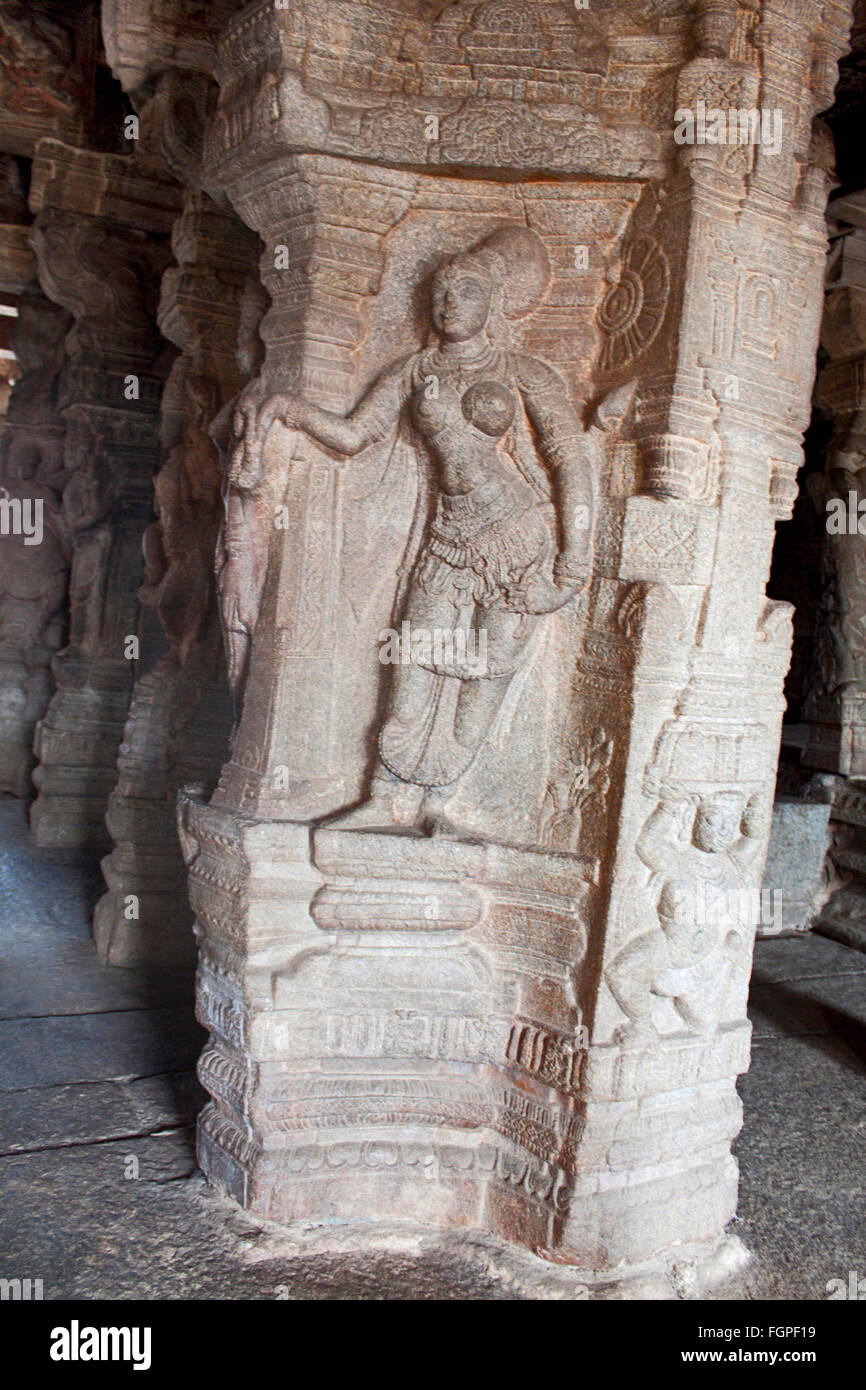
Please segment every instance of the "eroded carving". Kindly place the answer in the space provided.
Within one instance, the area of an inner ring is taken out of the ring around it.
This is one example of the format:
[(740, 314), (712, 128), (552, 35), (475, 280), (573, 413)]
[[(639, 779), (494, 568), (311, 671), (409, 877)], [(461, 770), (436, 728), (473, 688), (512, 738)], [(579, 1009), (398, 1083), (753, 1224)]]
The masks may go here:
[(389, 368), (349, 417), (339, 417), (299, 398), (280, 395), (263, 399), (257, 383), (241, 403), (236, 424), (244, 434), (234, 457), (232, 480), (242, 491), (255, 491), (268, 432), (277, 419), (341, 456), (355, 455), (393, 429), (404, 412), (433, 465), (432, 504), (398, 614), (411, 631), (452, 634), (463, 655), (411, 652), (395, 666), (385, 720), (378, 736), (379, 755), (367, 803), (334, 822), (349, 828), (422, 824), (440, 817), (441, 793), (461, 779), (482, 747), (514, 677), (531, 656), (542, 616), (568, 604), (589, 577), (594, 504), (592, 466), (583, 445), (584, 430), (560, 375), (539, 359), (508, 350), (506, 321), (530, 312), (547, 284), (550, 269), (541, 239), (528, 229), (507, 227), (493, 233), (471, 250), (452, 257), (437, 271), (432, 284), (431, 317), (438, 342)]
[(638, 836), (637, 853), (652, 875), (645, 894), (658, 921), (625, 944), (605, 971), (607, 983), (629, 1021), (618, 1030), (617, 1041), (638, 1048), (660, 1032), (657, 1003), (669, 999), (687, 1032), (713, 1034), (725, 1009), (733, 976), (742, 973), (751, 951), (750, 887), (761, 850), (764, 825), (753, 798), (747, 805), (742, 793), (720, 791), (683, 797), (681, 787), (662, 788), (662, 797)]

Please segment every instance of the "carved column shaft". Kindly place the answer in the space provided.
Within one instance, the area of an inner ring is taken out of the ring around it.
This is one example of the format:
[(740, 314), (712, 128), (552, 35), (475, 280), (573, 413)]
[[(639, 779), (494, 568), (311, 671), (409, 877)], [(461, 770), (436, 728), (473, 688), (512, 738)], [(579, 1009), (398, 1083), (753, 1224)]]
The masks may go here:
[[(271, 297), (263, 372), (241, 399), (231, 475), (241, 514), (224, 605), (235, 625), (242, 706), (233, 756), (209, 805), (192, 792), (181, 797), (180, 820), (200, 938), (198, 1015), (210, 1033), (199, 1072), (213, 1099), (200, 1120), (200, 1161), (209, 1178), (270, 1219), (391, 1220), (480, 1229), (599, 1274), (715, 1249), (736, 1205), (737, 1074), (749, 1064), (746, 994), (790, 643), (790, 609), (765, 599), (774, 521), (790, 506), (817, 342), (824, 180), (805, 133), (825, 94), (807, 89), (770, 169), (761, 150), (674, 142), (673, 107), (775, 100), (790, 115), (780, 71), (843, 48), (842, 9), (778, 1), (760, 49), (734, 3), (702, 8), (632, 44), (568, 7), (493, 5), (410, 14), (398, 3), (354, 4), (332, 25), (314, 4), (248, 6), (227, 29), (217, 64), (222, 99), (209, 133), (209, 173), (263, 240), (262, 277)], [(431, 637), (483, 632), (488, 665), (437, 652)]]
[(839, 213), (863, 222), (863, 227), (844, 222), (833, 253), (824, 309), (822, 343), (830, 356), (819, 377), (818, 394), (833, 416), (833, 436), (828, 449), (824, 495), (818, 499), (825, 525), (822, 566), (822, 598), (815, 631), (813, 657), (804, 712), (810, 729), (803, 762), (815, 768), (857, 778), (866, 776), (866, 650), (862, 630), (866, 594), (862, 559), (863, 543), (860, 512), (863, 505), (866, 456), (866, 215), (862, 207), (862, 194), (846, 199)]
[(11, 392), (0, 450), (0, 495), (6, 508), (0, 540), (0, 707), (0, 789), (24, 798), (32, 793), (33, 741), (35, 725), (44, 714), (54, 686), (49, 663), (66, 638), (65, 610), (70, 558), (69, 544), (61, 514), (62, 492), (68, 477), (64, 459), (65, 423), (58, 409), (58, 378), (70, 316), (41, 293), (37, 284), (27, 285), (17, 299), (17, 317), (11, 341), (22, 374)]
[(140, 600), (156, 612), (166, 636), (169, 649), (136, 679), (118, 758), (118, 782), (110, 797), (107, 824), (116, 846), (102, 864), (108, 890), (96, 907), (94, 933), (101, 956), (111, 964), (131, 965), (146, 960), (168, 967), (192, 963), (195, 949), (173, 807), (178, 786), (189, 781), (211, 791), (227, 754), (231, 712), (214, 580), (217, 537), (223, 511), (220, 457), (208, 431), (221, 408), (236, 395), (245, 379), (236, 360), (241, 294), (254, 259), (255, 239), (228, 213), (221, 211), (201, 192), (189, 191), (171, 238), (176, 263), (163, 276), (158, 322), (163, 335), (181, 349), (164, 388), (161, 415), (162, 464), (154, 480), (157, 517), (145, 534), (146, 567)]
[(152, 513), (151, 475), (158, 459), (158, 409), (168, 360), (155, 321), (158, 278), (169, 257), (165, 238), (177, 209), (179, 195), (171, 184), (137, 170), (130, 159), (78, 150), (53, 140), (41, 142), (34, 164), (31, 205), (38, 215), (33, 234), (42, 285), (49, 297), (68, 308), (74, 317), (61, 379), (59, 405), (67, 425), (65, 466), (73, 475), (64, 495), (64, 517), (73, 541), (69, 644), (53, 663), (58, 689), (38, 730), (36, 748), (40, 764), (34, 776), (39, 792), (30, 821), (37, 845), (105, 844), (104, 815), (131, 686), (138, 620), (137, 592), (142, 576), (141, 536)]

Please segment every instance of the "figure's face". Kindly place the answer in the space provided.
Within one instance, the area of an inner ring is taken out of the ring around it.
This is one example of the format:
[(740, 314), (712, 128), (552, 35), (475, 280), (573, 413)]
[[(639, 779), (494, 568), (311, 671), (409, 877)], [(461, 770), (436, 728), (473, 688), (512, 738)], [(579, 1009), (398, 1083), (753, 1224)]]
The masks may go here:
[(456, 342), (467, 341), (483, 331), (489, 315), (491, 291), (481, 281), (468, 274), (457, 274), (450, 267), (446, 266), (435, 275), (432, 288), (432, 314), (434, 325), (444, 340)]
[(737, 838), (742, 810), (740, 804), (734, 801), (711, 798), (704, 798), (700, 803), (694, 822), (693, 841), (697, 848), (706, 852), (719, 852), (728, 849)]

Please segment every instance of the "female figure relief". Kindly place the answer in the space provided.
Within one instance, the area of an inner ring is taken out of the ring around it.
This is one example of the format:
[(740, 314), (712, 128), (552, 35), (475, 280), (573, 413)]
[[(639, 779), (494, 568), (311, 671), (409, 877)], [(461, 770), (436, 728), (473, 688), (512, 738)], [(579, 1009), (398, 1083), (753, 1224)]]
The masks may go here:
[(447, 825), (436, 809), (447, 799), (482, 747), (513, 678), (531, 654), (531, 641), (543, 617), (568, 602), (589, 578), (594, 488), (584, 431), (560, 376), (540, 359), (508, 349), (506, 318), (522, 315), (536, 303), (550, 276), (547, 255), (536, 233), (509, 226), (491, 234), (469, 252), (451, 257), (438, 270), (431, 285), (434, 344), (395, 364), (380, 377), (349, 416), (341, 417), (293, 396), (248, 397), (235, 420), (239, 440), (233, 462), (233, 481), (240, 487), (257, 487), (265, 439), (274, 420), (304, 431), (316, 442), (339, 455), (353, 455), (390, 432), (404, 411), (433, 466), (435, 503), (400, 613), (410, 631), (472, 635), (475, 641), (446, 643), (447, 650), (413, 650), (410, 663), (395, 665), (369, 798), (329, 823), (350, 828)]

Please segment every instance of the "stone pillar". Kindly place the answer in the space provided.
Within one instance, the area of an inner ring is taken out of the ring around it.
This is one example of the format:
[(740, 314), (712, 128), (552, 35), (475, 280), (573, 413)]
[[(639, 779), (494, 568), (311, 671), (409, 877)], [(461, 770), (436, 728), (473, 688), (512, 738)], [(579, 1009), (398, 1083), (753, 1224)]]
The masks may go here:
[(832, 895), (817, 918), (815, 929), (861, 950), (866, 949), (866, 914), (864, 910), (866, 827), (866, 648), (863, 629), (866, 618), (866, 569), (864, 563), (866, 480), (866, 193), (854, 192), (834, 200), (830, 209), (834, 233), (829, 261), (821, 341), (827, 355), (818, 380), (818, 398), (833, 416), (832, 436), (827, 451), (823, 493), (817, 497), (825, 529), (821, 567), (821, 589), (804, 710), (808, 726), (808, 741), (802, 761), (818, 773), (807, 788), (807, 795), (829, 802), (832, 837), (828, 864)]
[[(75, 6), (72, 13), (62, 14), (59, 7), (37, 7), (12, 2), (0, 10), (0, 208), (0, 286), (6, 303), (19, 309), (19, 320), (2, 318), (2, 348), (14, 347), (24, 374), (12, 392), (0, 460), (0, 495), (13, 511), (24, 506), (42, 511), (41, 540), (22, 535), (16, 518), (8, 534), (4, 515), (0, 552), (0, 789), (22, 797), (32, 795), (33, 735), (54, 688), (49, 662), (65, 639), (65, 599), (69, 565), (69, 546), (61, 513), (61, 493), (68, 476), (63, 457), (64, 422), (58, 411), (58, 372), (69, 314), (39, 293), (28, 234), (31, 217), (26, 204), (26, 165), (41, 138), (55, 137), (84, 143), (93, 115), (94, 77), (98, 43), (98, 16), (95, 6)], [(7, 362), (1, 363), (2, 395), (8, 396)]]
[[(818, 341), (825, 182), (808, 133), (826, 92), (811, 89), (812, 57), (842, 50), (843, 8), (768, 0), (757, 47), (750, 16), (733, 4), (709, 3), (617, 38), (590, 13), (564, 6), (356, 4), (337, 13), (307, 0), (286, 11), (255, 2), (229, 24), (219, 50), (220, 107), (209, 131), (208, 174), (263, 239), (265, 365), (238, 405), (231, 479), (240, 515), (222, 596), (243, 705), (231, 760), (210, 803), (188, 791), (178, 809), (200, 939), (198, 1015), (211, 1034), (199, 1068), (212, 1100), (200, 1119), (199, 1158), (206, 1175), (256, 1213), (274, 1220), (376, 1220), (484, 1230), (595, 1277), (716, 1253), (736, 1202), (737, 1074), (748, 1066), (746, 996), (790, 648), (790, 607), (765, 599), (774, 521), (790, 508)], [(773, 166), (765, 149), (675, 142), (673, 108), (750, 107), (764, 98), (784, 114)]]
[(821, 605), (816, 625), (812, 666), (804, 708), (810, 736), (802, 759), (807, 766), (853, 778), (866, 778), (866, 638), (862, 629), (866, 615), (866, 577), (860, 516), (866, 509), (866, 302), (866, 194), (854, 194), (833, 205), (839, 233), (830, 263), (822, 329), (822, 344), (829, 357), (819, 377), (819, 396), (833, 415), (833, 437), (828, 450), (823, 501), (826, 531), (822, 561)]
[(195, 961), (195, 948), (174, 810), (178, 786), (190, 780), (211, 791), (227, 754), (231, 713), (214, 579), (217, 538), (223, 516), (221, 460), (209, 433), (216, 417), (250, 376), (237, 362), (242, 290), (255, 265), (256, 240), (219, 197), (220, 207), (201, 189), (203, 123), (214, 97), (212, 40), (232, 7), (231, 0), (200, 12), (194, 25), (184, 7), (115, 4), (103, 8), (103, 31), (108, 62), (137, 107), (140, 119), (139, 155), (168, 168), (185, 188), (183, 211), (172, 232), (173, 265), (164, 274), (158, 318), (161, 331), (180, 351), (165, 386), (161, 416), (162, 465), (154, 480), (157, 518), (145, 533), (145, 581), (139, 595), (146, 614), (154, 614), (168, 648), (139, 668), (118, 758), (118, 782), (110, 796), (107, 824), (116, 845), (102, 865), (108, 888), (94, 912), (94, 934), (101, 957), (111, 964), (190, 967)]
[(50, 663), (65, 639), (70, 546), (62, 515), (62, 494), (68, 476), (64, 456), (65, 423), (58, 410), (58, 382), (70, 317), (64, 309), (47, 299), (33, 282), (19, 295), (12, 343), (22, 374), (11, 393), (0, 451), (0, 505), (8, 508), (0, 546), (0, 789), (23, 798), (32, 794), (33, 741), (36, 722), (43, 716), (54, 688)]
[(237, 362), (241, 291), (254, 259), (255, 239), (230, 213), (220, 210), (202, 191), (190, 190), (171, 240), (177, 264), (164, 273), (158, 319), (161, 332), (180, 349), (164, 389), (161, 420), (162, 465), (154, 480), (157, 520), (145, 531), (145, 582), (138, 596), (157, 613), (169, 648), (136, 679), (118, 759), (118, 783), (110, 797), (107, 824), (116, 845), (101, 866), (109, 889), (95, 908), (94, 934), (101, 957), (111, 964), (130, 965), (145, 961), (171, 967), (194, 964), (195, 948), (174, 811), (177, 789), (185, 782), (196, 782), (211, 792), (227, 754), (231, 712), (214, 578), (216, 543), (222, 516), (220, 457), (208, 431), (221, 408), (238, 393), (245, 379)]
[(66, 476), (63, 465), (64, 424), (57, 410), (57, 385), (69, 315), (42, 295), (34, 280), (35, 262), (28, 238), (29, 220), (20, 162), (10, 155), (0, 158), (0, 295), (17, 316), (0, 318), (4, 373), (3, 436), (0, 442), (0, 586), (0, 790), (23, 798), (31, 794), (33, 727), (44, 712), (53, 689), (49, 662), (64, 640), (68, 548), (60, 520), (60, 497)]
[(138, 590), (143, 576), (142, 535), (152, 515), (151, 475), (159, 458), (158, 415), (160, 394), (168, 365), (166, 346), (155, 327), (159, 277), (169, 258), (167, 237), (181, 200), (176, 185), (136, 166), (132, 158), (99, 154), (44, 139), (34, 159), (30, 204), (37, 215), (33, 236), (43, 290), (75, 317), (61, 378), (59, 404), (66, 425), (65, 466), (73, 475), (64, 492), (63, 513), (72, 544), (69, 643), (53, 662), (57, 690), (35, 736), (39, 766), (33, 776), (39, 792), (30, 817), (34, 840), (43, 847), (107, 843), (104, 817), (132, 683), (138, 623)]

